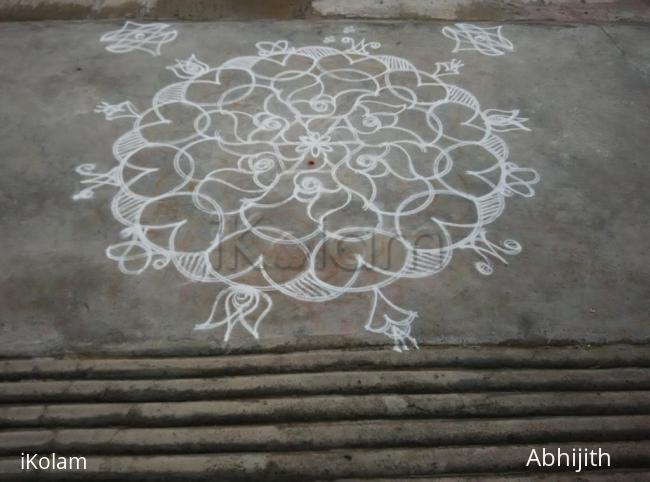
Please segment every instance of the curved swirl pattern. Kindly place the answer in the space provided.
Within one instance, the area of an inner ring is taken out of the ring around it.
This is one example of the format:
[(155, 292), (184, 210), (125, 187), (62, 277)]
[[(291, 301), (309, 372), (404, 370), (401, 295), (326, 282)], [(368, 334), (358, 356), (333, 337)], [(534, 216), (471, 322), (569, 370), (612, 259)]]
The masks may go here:
[(90, 164), (77, 168), (86, 186), (74, 199), (91, 199), (99, 186), (117, 186), (111, 206), (114, 216), (123, 226), (122, 241), (106, 249), (124, 273), (139, 274), (150, 266), (158, 270), (171, 265), (191, 281), (225, 284), (227, 288), (218, 295), (209, 318), (196, 328), (205, 329), (226, 325), (226, 341), (237, 324), (258, 338), (258, 324), (271, 308), (271, 291), (307, 302), (329, 301), (348, 293), (368, 293), (372, 307), (365, 328), (391, 337), (398, 351), (417, 345), (410, 329), (417, 313), (395, 306), (381, 290), (402, 278), (426, 278), (441, 272), (457, 249), (472, 249), (479, 258), (475, 266), (482, 275), (493, 272), (492, 260), (518, 253), (522, 247), (513, 239), (499, 245), (488, 240), (485, 228), (502, 214), (506, 199), (515, 195), (530, 197), (539, 178), (534, 170), (513, 164), (501, 132), (527, 129), (518, 111), (483, 110), (473, 93), (446, 81), (463, 67), (460, 61), (438, 62), (432, 74), (418, 69), (406, 59), (376, 53), (381, 44), (347, 36), (338, 40), (328, 36), (325, 44), (297, 48), (284, 41), (258, 43), (256, 55), (234, 58), (214, 68), (192, 56), (170, 68), (180, 79), (157, 92), (149, 108), (140, 112), (129, 102), (97, 107), (110, 119), (130, 119), (133, 127), (116, 141), (112, 149), (118, 164), (108, 172), (99, 172)]

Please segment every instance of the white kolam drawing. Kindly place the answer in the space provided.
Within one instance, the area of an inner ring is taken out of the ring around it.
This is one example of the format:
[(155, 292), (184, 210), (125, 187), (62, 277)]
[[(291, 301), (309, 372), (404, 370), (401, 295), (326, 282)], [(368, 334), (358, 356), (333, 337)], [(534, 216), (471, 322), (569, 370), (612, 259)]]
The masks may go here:
[(476, 25), (464, 23), (458, 23), (453, 26), (447, 26), (442, 29), (443, 34), (456, 42), (453, 52), (466, 51), (475, 51), (488, 56), (500, 56), (510, 52), (514, 51), (514, 46), (502, 33), (503, 26), (489, 27), (481, 27)]
[[(512, 239), (496, 243), (487, 237), (487, 227), (503, 213), (506, 200), (518, 196), (533, 197), (537, 173), (510, 160), (503, 132), (529, 130), (518, 110), (484, 109), (473, 94), (450, 81), (464, 66), (458, 59), (436, 63), (431, 70), (422, 70), (404, 58), (379, 53), (381, 43), (354, 38), (351, 27), (343, 37), (327, 36), (322, 45), (295, 46), (284, 40), (257, 43), (254, 54), (233, 58), (216, 67), (193, 55), (169, 67), (179, 79), (156, 92), (150, 105), (142, 110), (129, 101), (98, 105), (97, 112), (132, 125), (113, 145), (114, 167), (105, 172), (90, 164), (77, 167), (84, 187), (74, 199), (91, 199), (99, 187), (115, 189), (110, 205), (114, 218), (122, 224), (121, 240), (105, 250), (124, 273), (136, 274), (172, 266), (192, 283), (214, 283), (216, 298), (204, 322), (196, 324), (198, 330), (222, 328), (226, 342), (235, 329), (244, 329), (257, 339), (263, 319), (273, 308), (272, 294), (320, 304), (347, 295), (368, 297), (370, 307), (364, 328), (388, 336), (398, 352), (418, 344), (411, 330), (417, 313), (390, 300), (388, 287), (405, 278), (428, 280), (446, 268), (456, 250), (473, 250), (477, 272), (487, 275), (493, 272), (493, 260), (507, 262), (506, 256), (519, 253), (522, 247)], [(233, 255), (246, 247), (246, 259), (233, 264)]]
[(160, 56), (162, 45), (173, 41), (177, 36), (177, 31), (168, 24), (162, 23), (146, 23), (142, 24), (130, 21), (127, 21), (121, 29), (108, 32), (100, 37), (101, 42), (107, 43), (106, 50), (115, 53), (121, 53), (130, 52), (134, 50), (139, 50), (147, 52), (154, 56)]

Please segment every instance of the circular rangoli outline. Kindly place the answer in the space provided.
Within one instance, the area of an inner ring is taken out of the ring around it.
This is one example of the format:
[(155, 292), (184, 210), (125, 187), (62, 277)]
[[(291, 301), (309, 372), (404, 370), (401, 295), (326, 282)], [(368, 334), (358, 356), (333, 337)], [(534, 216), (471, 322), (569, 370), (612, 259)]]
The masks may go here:
[[(417, 313), (390, 302), (383, 289), (403, 278), (428, 278), (447, 267), (455, 250), (472, 250), (479, 256), (475, 269), (486, 275), (493, 271), (492, 258), (506, 263), (505, 256), (520, 253), (521, 245), (512, 239), (499, 244), (487, 240), (486, 227), (502, 214), (506, 199), (514, 195), (532, 197), (539, 177), (533, 169), (521, 167), (509, 160), (508, 146), (499, 134), (510, 130), (528, 130), (517, 110), (482, 109), (475, 95), (446, 80), (460, 72), (461, 61), (437, 62), (431, 74), (419, 69), (404, 58), (377, 53), (381, 44), (347, 36), (338, 39), (329, 35), (322, 45), (295, 47), (285, 40), (256, 43), (257, 54), (234, 58), (214, 68), (192, 56), (169, 68), (181, 79), (157, 91), (149, 108), (141, 112), (129, 101), (113, 105), (104, 102), (96, 109), (110, 119), (129, 118), (133, 127), (114, 142), (113, 153), (118, 165), (104, 173), (87, 163), (76, 168), (87, 186), (73, 198), (90, 199), (99, 186), (116, 186), (110, 209), (122, 226), (122, 241), (108, 247), (106, 253), (124, 273), (139, 274), (148, 268), (161, 269), (172, 265), (191, 282), (224, 284), (206, 321), (195, 326), (200, 330), (225, 327), (224, 341), (238, 325), (258, 338), (260, 322), (272, 308), (271, 291), (305, 302), (326, 302), (349, 293), (368, 293), (372, 305), (364, 328), (391, 338), (397, 351), (418, 345), (410, 330)], [(216, 251), (244, 237), (251, 236), (261, 247), (259, 256), (243, 268), (227, 270), (214, 262)], [(329, 254), (333, 243), (350, 253), (348, 267), (333, 274), (319, 267), (318, 258)], [(302, 267), (279, 277), (268, 268), (268, 257), (279, 251), (304, 260)], [(183, 235), (194, 224), (212, 226), (203, 245), (185, 248)], [(470, 219), (457, 220), (435, 209), (444, 199), (467, 206)], [(435, 235), (436, 246), (418, 246), (407, 226), (427, 226)], [(189, 214), (177, 219), (151, 221), (170, 205), (183, 207)], [(386, 267), (369, 255), (386, 248), (398, 252)], [(278, 219), (298, 222), (288, 227), (272, 224), (273, 214)], [(169, 174), (163, 184), (161, 174), (167, 168)], [(150, 164), (159, 157), (168, 164)], [(470, 192), (468, 180), (479, 190)], [(216, 153), (217, 160), (200, 150)]]

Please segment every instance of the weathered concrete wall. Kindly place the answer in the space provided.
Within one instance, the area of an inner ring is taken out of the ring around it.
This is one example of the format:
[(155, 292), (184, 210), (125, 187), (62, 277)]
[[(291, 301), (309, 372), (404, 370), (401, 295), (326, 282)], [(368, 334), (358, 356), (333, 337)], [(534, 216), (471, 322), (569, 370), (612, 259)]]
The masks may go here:
[(91, 0), (4, 0), (0, 2), (0, 20), (7, 21), (62, 19), (110, 18), (131, 17), (143, 17), (147, 15), (156, 0), (111, 0), (105, 1)]
[(507, 21), (585, 21), (590, 22), (613, 21), (650, 22), (650, 3), (646, 0), (517, 0), (506, 2), (498, 0), (264, 0), (0, 0), (0, 21), (29, 20), (108, 18), (145, 18), (149, 19), (170, 18), (190, 20), (237, 19), (290, 19), (312, 17), (340, 17), (396, 19), (412, 18), (423, 19)]
[(189, 20), (228, 19), (251, 19), (266, 18), (281, 19), (304, 18), (310, 9), (311, 0), (204, 0), (2, 0), (0, 4), (0, 20), (10, 21), (15, 20), (76, 19), (101, 18), (175, 18)]
[(356, 1), (340, 0), (314, 0), (313, 7), (315, 13), (324, 16), (335, 16), (369, 18), (415, 18), (422, 19), (515, 21), (538, 20), (569, 21), (648, 21), (650, 17), (650, 4), (643, 0), (520, 0), (506, 2), (501, 0), (361, 0)]

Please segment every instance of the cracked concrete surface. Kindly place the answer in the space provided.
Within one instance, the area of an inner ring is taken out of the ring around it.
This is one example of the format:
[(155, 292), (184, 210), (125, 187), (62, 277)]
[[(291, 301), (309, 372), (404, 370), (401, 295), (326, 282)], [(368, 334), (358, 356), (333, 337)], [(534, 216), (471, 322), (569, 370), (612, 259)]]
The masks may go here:
[(602, 24), (600, 27), (628, 62), (643, 75), (647, 78), (650, 76), (650, 49), (633, 41), (629, 42), (630, 37), (646, 30), (644, 27), (636, 26), (630, 26), (629, 28), (620, 30), (611, 28)]

